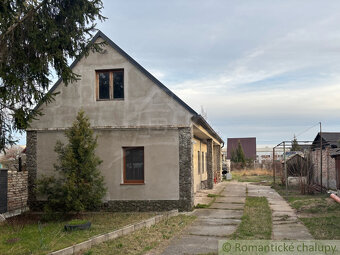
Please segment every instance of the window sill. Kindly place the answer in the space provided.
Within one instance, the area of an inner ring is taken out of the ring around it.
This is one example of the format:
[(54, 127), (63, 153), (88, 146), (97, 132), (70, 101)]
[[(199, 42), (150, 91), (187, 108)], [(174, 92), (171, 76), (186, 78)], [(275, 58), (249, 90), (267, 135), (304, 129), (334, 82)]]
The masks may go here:
[(145, 185), (145, 181), (144, 183), (120, 183), (120, 185)]
[(117, 98), (115, 99), (96, 99), (96, 101), (124, 101), (124, 98)]

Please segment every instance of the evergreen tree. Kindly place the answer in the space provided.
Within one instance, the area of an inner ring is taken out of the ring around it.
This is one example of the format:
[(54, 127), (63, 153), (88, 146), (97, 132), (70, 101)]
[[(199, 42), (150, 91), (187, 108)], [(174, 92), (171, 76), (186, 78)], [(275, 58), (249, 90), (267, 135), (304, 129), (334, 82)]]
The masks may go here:
[(231, 151), (231, 161), (238, 163), (242, 163), (245, 164), (246, 162), (246, 158), (241, 144), (239, 140), (238, 142), (238, 144), (237, 148)]
[(103, 178), (98, 168), (102, 161), (95, 154), (95, 150), (97, 146), (97, 137), (94, 137), (93, 131), (90, 127), (89, 119), (85, 115), (83, 111), (79, 111), (76, 120), (71, 128), (65, 132), (68, 142), (67, 146), (58, 141), (54, 149), (58, 154), (58, 163), (54, 166), (60, 177), (58, 179), (54, 177), (44, 178), (40, 181), (38, 186), (40, 193), (48, 197), (48, 208), (54, 210), (62, 210), (67, 212), (74, 211), (78, 212), (88, 210), (94, 210), (98, 208), (106, 191)]
[(12, 134), (16, 131), (24, 130), (27, 126), (30, 118), (37, 117), (40, 113), (32, 110), (37, 103), (47, 103), (52, 100), (55, 94), (46, 92), (51, 82), (50, 78), (53, 71), (62, 78), (66, 85), (78, 79), (80, 75), (74, 74), (68, 64), (68, 60), (80, 57), (80, 54), (88, 54), (89, 50), (100, 51), (101, 44), (93, 44), (87, 47), (97, 20), (103, 21), (105, 17), (100, 14), (103, 7), (101, 0), (34, 0), (30, 1), (22, 0), (1, 0), (0, 5), (0, 151), (4, 150), (6, 146), (14, 144), (16, 141)]
[(244, 152), (240, 141), (238, 141), (237, 155), (238, 161), (238, 162), (242, 163), (246, 163), (246, 160)]
[(290, 150), (291, 151), (301, 151), (301, 148), (298, 143), (295, 134), (294, 136), (294, 140), (293, 138), (292, 143), (291, 147), (292, 146)]

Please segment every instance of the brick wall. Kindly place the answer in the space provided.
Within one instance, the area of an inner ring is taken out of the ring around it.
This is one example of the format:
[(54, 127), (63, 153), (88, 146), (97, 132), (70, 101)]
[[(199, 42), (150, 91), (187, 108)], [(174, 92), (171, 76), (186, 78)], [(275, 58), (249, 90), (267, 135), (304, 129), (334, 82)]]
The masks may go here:
[[(336, 174), (335, 159), (331, 158), (330, 155), (330, 148), (328, 147), (323, 150), (322, 151), (322, 185), (327, 188), (332, 189), (336, 189)], [(312, 151), (312, 159), (314, 166), (315, 171), (314, 172), (314, 181), (319, 184), (320, 184), (320, 149), (316, 149), (315, 151)]]
[(28, 172), (26, 171), (20, 172), (12, 171), (8, 171), (8, 198), (7, 202), (8, 210), (9, 212), (15, 210), (24, 208), (27, 206), (28, 192)]

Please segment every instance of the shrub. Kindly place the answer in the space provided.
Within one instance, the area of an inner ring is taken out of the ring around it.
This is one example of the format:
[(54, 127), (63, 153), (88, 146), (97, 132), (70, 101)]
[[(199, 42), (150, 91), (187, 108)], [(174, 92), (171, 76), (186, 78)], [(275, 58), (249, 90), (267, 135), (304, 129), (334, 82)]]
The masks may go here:
[(84, 112), (80, 110), (71, 128), (65, 132), (69, 144), (65, 145), (58, 140), (54, 149), (58, 155), (58, 160), (54, 167), (59, 174), (59, 179), (54, 176), (48, 177), (43, 177), (38, 183), (38, 192), (48, 198), (45, 206), (45, 211), (49, 211), (78, 212), (98, 209), (101, 204), (101, 201), (106, 191), (103, 178), (100, 173), (98, 167), (102, 162), (99, 157), (95, 155), (95, 150), (97, 146), (97, 137), (94, 136), (93, 131), (90, 127), (90, 123)]

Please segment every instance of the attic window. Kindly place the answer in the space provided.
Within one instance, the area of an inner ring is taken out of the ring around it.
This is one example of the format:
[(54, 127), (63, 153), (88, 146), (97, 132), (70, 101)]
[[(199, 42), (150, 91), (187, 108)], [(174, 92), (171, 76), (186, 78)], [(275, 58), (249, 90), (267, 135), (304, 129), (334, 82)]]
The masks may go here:
[(117, 70), (104, 70), (96, 71), (96, 94), (97, 100), (105, 100), (124, 99), (124, 71), (123, 69), (119, 69)]

